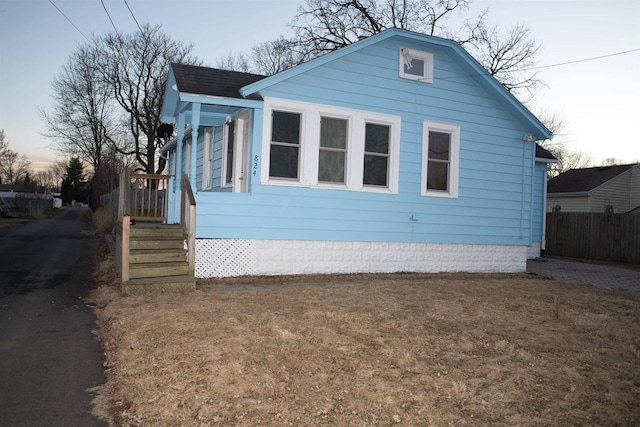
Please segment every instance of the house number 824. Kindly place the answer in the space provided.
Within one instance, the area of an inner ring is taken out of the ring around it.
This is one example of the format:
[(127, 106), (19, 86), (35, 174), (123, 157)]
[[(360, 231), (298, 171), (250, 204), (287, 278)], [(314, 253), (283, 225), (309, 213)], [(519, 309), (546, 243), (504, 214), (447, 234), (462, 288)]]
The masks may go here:
[(253, 170), (252, 172), (253, 176), (256, 176), (257, 174), (258, 165), (259, 157), (258, 155), (255, 155), (253, 159)]

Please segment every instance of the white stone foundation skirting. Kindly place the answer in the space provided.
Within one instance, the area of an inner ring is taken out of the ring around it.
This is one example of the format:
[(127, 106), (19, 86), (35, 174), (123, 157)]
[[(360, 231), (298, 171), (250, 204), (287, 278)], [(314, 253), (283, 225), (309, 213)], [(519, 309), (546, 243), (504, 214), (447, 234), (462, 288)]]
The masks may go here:
[(527, 248), (527, 259), (534, 259), (539, 257), (540, 255), (541, 246), (541, 242), (532, 242), (532, 245)]
[(522, 272), (526, 270), (527, 246), (407, 243), (319, 241), (221, 239), (196, 239), (196, 277), (228, 277), (250, 275), (327, 274), (336, 273), (372, 273), (417, 272), (431, 273), (444, 272)]

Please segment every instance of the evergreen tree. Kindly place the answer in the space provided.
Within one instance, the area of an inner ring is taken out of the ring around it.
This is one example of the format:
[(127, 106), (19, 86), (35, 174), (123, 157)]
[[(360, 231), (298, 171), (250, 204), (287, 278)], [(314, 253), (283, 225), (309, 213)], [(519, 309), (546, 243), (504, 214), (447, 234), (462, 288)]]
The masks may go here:
[(87, 202), (88, 194), (84, 171), (84, 166), (78, 157), (72, 157), (69, 162), (63, 182), (62, 197), (64, 203), (72, 203), (73, 201), (80, 202)]

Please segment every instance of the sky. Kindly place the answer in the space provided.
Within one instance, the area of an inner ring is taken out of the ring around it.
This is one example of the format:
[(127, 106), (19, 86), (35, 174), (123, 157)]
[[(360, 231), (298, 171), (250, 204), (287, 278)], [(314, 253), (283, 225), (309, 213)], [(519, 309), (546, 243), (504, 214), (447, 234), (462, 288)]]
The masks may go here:
[[(218, 59), (230, 53), (248, 53), (254, 44), (292, 34), (288, 26), (304, 0), (0, 0), (0, 129), (4, 129), (11, 149), (27, 156), (36, 168), (45, 168), (49, 162), (61, 158), (52, 147), (51, 142), (41, 135), (45, 128), (37, 111), (52, 109), (50, 84), (77, 46), (87, 42), (86, 37), (114, 31), (105, 9), (119, 32), (130, 33), (137, 29), (133, 16), (141, 23), (161, 24), (171, 39), (194, 44), (194, 54), (208, 66), (215, 66)], [(447, 22), (447, 26), (454, 27), (488, 7), (488, 22), (505, 28), (519, 23), (529, 27), (533, 38), (543, 45), (538, 60), (540, 76), (547, 84), (527, 106), (537, 115), (544, 111), (560, 116), (566, 125), (563, 137), (571, 150), (578, 150), (590, 157), (593, 165), (599, 165), (606, 158), (615, 158), (625, 163), (640, 163), (640, 0), (475, 0), (469, 10)], [(630, 53), (606, 56), (636, 49)], [(582, 61), (603, 56), (607, 58)]]

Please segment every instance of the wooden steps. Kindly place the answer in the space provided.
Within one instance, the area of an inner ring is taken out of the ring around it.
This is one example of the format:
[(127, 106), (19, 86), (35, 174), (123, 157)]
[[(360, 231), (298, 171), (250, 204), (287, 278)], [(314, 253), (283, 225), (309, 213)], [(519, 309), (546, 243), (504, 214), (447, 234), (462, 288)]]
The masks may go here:
[(170, 225), (158, 223), (138, 222), (130, 225), (129, 234), (129, 279), (122, 284), (123, 294), (128, 295), (146, 293), (156, 293), (170, 291), (183, 291), (195, 289), (195, 277), (190, 271), (185, 248), (183, 229), (180, 224)]

